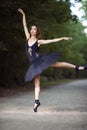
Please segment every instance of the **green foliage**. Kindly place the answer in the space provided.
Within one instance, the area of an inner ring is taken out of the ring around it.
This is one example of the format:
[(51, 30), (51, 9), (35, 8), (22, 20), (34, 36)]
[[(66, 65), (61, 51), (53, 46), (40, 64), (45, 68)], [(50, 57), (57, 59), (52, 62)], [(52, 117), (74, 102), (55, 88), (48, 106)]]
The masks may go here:
[(82, 2), (82, 9), (84, 10), (85, 14), (83, 17), (83, 18), (87, 19), (87, 1), (85, 0), (83, 1)]
[[(86, 43), (86, 39), (85, 35), (82, 31), (84, 29), (80, 23), (75, 24), (75, 23), (71, 21), (76, 21), (76, 16), (72, 16), (71, 13), (70, 6), (70, 2), (67, 0), (66, 1), (62, 0), (58, 1), (54, 0), (36, 0), (32, 1), (28, 0), (22, 1), (24, 0), (7, 0), (9, 1), (5, 0), (0, 2), (0, 27), (1, 31), (0, 32), (0, 76), (1, 74), (0, 84), (4, 85), (8, 83), (8, 84), (15, 83), (19, 84), (24, 81), (23, 80), (24, 75), (29, 65), (28, 59), (26, 56), (24, 47), (26, 42), (23, 28), (22, 23), (22, 18), (20, 14), (17, 11), (18, 8), (22, 8), (25, 11), (28, 27), (32, 24), (37, 23), (41, 28), (42, 35), (45, 39), (49, 38), (53, 38), (65, 36), (72, 36), (74, 40), (69, 42), (56, 43), (44, 46), (41, 47), (41, 53), (45, 53), (57, 51), (61, 52), (62, 54), (60, 61), (66, 61), (77, 64), (82, 64), (86, 63), (87, 60), (86, 55), (87, 51), (85, 46), (87, 46)], [(67, 77), (71, 74), (75, 75), (74, 74), (71, 70), (67, 71), (67, 76), (64, 75), (64, 71), (62, 70), (49, 69), (43, 73), (47, 76), (55, 77), (55, 78), (59, 77), (61, 78), (63, 77)]]

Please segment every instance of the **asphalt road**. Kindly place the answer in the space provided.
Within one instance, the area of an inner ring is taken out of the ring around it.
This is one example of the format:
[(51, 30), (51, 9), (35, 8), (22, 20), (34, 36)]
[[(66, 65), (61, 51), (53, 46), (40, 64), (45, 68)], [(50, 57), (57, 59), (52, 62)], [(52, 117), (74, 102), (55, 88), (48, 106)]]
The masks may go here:
[(87, 130), (87, 80), (77, 80), (63, 85), (48, 87), (47, 89), (43, 89), (41, 93), (41, 99), (40, 97), (41, 102), (41, 106), (39, 108), (37, 113), (35, 113), (33, 112), (34, 96), (34, 92), (32, 91), (26, 93), (22, 93), (18, 95), (8, 97), (0, 98), (0, 130)]

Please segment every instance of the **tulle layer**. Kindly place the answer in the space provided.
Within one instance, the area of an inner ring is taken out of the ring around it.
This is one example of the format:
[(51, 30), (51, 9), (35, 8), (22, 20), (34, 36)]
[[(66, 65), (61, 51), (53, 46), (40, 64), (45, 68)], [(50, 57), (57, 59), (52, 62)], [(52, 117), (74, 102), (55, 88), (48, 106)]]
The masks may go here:
[(30, 65), (26, 73), (24, 78), (25, 82), (27, 82), (33, 80), (35, 76), (36, 77), (39, 73), (40, 74), (46, 69), (58, 60), (60, 56), (60, 55), (59, 51), (58, 53), (50, 53), (43, 56), (41, 56), (34, 62)]

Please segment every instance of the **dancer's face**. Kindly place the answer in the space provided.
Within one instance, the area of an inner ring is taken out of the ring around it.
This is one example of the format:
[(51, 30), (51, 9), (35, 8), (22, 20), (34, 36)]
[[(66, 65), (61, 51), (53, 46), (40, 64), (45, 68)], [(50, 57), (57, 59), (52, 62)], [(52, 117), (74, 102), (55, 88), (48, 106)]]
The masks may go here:
[(36, 36), (37, 34), (37, 28), (34, 24), (32, 27), (31, 25), (30, 32), (31, 37), (32, 36)]

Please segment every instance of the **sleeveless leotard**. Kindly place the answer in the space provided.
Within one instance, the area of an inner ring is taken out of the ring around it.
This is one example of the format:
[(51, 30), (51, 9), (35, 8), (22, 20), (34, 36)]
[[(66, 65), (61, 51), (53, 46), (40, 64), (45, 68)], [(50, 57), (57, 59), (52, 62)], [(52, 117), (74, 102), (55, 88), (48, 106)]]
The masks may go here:
[(30, 62), (31, 62), (31, 64), (28, 69), (25, 75), (25, 79), (24, 77), (25, 82), (31, 81), (33, 79), (39, 74), (41, 74), (43, 71), (44, 70), (48, 68), (50, 66), (57, 61), (60, 56), (60, 53), (59, 52), (53, 53), (49, 53), (45, 55), (43, 55), (43, 56), (39, 54), (39, 52), (38, 41), (37, 41), (31, 46), (29, 46), (28, 43), (28, 41), (25, 46), (26, 48), (26, 53), (28, 57)]

